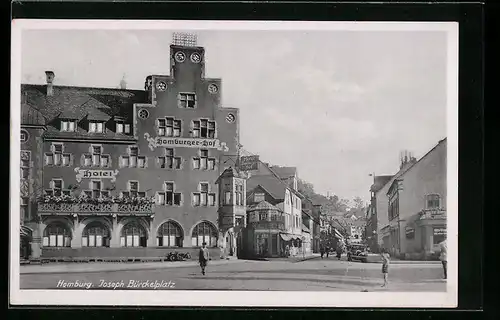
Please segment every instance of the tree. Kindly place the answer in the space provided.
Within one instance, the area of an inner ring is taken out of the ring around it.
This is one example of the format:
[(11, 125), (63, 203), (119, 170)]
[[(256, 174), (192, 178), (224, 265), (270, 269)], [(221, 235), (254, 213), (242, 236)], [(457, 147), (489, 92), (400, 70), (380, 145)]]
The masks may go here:
[(298, 191), (303, 195), (310, 199), (312, 199), (315, 197), (316, 193), (315, 193), (313, 184), (301, 179), (298, 179)]
[(356, 196), (353, 200), (353, 205), (354, 209), (363, 209), (365, 207), (365, 203), (364, 202), (361, 198), (362, 197)]

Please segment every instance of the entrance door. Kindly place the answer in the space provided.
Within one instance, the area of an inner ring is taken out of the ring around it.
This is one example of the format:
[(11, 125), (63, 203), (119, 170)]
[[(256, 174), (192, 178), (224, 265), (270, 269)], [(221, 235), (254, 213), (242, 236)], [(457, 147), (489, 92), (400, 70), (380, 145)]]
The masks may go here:
[(277, 234), (273, 234), (271, 238), (272, 238), (272, 249), (271, 253), (273, 256), (277, 256), (278, 254), (278, 236)]

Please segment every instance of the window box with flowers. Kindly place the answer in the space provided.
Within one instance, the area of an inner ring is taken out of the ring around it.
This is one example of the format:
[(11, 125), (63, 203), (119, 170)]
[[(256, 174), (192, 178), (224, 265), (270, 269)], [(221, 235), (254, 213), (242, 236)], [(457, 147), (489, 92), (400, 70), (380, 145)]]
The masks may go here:
[(56, 196), (50, 195), (41, 196), (38, 200), (38, 210), (41, 212), (103, 212), (153, 212), (154, 199), (141, 197), (104, 197), (94, 198), (83, 194), (78, 197), (67, 195)]

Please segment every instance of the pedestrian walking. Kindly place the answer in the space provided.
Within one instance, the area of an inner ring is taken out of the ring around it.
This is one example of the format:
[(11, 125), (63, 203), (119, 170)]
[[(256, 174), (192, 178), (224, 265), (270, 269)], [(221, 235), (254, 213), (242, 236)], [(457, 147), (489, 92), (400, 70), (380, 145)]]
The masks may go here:
[(444, 275), (444, 279), (447, 279), (447, 243), (446, 239), (439, 244), (440, 250), (440, 255), (439, 257), (442, 263)]
[(382, 271), (384, 282), (382, 286), (382, 287), (386, 287), (388, 284), (388, 272), (390, 261), (390, 256), (386, 249), (384, 248), (383, 247), (381, 251), (382, 263)]
[(329, 256), (330, 251), (330, 247), (327, 245), (325, 248), (326, 258), (330, 257)]
[(201, 268), (202, 274), (203, 275), (205, 275), (205, 270), (208, 262), (210, 258), (209, 252), (207, 247), (206, 249), (206, 242), (204, 242), (203, 241), (202, 246), (199, 251), (199, 263)]
[(323, 245), (321, 245), (320, 248), (320, 254), (322, 260), (325, 252), (325, 249)]
[(336, 248), (336, 256), (339, 261), (341, 259), (341, 255), (343, 250), (341, 245), (339, 243)]

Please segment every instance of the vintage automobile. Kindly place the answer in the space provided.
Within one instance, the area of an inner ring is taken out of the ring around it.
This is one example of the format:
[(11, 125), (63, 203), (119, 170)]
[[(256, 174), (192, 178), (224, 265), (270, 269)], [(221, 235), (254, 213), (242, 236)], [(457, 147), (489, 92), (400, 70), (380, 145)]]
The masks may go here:
[(366, 245), (360, 244), (349, 244), (347, 248), (347, 260), (350, 261), (355, 261), (368, 262), (368, 251), (369, 251)]

